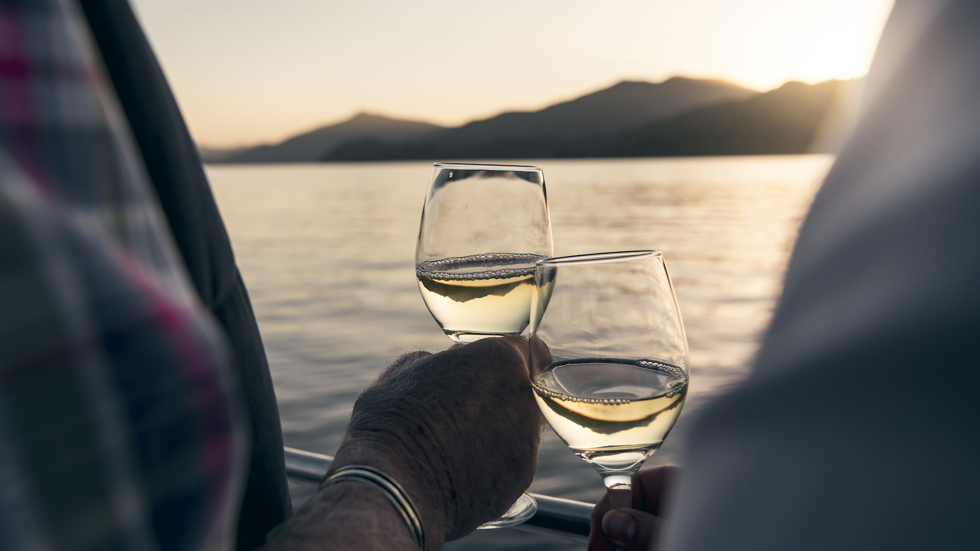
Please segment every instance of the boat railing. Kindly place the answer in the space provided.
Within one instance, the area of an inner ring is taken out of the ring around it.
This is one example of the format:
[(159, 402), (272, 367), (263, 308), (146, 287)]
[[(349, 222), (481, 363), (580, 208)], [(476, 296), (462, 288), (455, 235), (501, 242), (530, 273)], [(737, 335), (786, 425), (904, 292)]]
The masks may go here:
[[(520, 526), (543, 531), (554, 531), (566, 534), (589, 535), (590, 517), (594, 505), (588, 503), (537, 494), (529, 494), (537, 501), (538, 509), (534, 516)], [(287, 475), (292, 478), (317, 483), (324, 477), (332, 461), (332, 457), (321, 454), (285, 447), (285, 459)]]

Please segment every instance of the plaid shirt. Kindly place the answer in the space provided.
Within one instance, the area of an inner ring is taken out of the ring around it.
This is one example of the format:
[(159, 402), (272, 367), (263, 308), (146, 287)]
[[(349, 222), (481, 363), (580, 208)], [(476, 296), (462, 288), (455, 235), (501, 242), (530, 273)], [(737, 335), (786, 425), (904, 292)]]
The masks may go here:
[(0, 549), (106, 549), (193, 550), (227, 547), (237, 505), (245, 439), (222, 336), (189, 284), (124, 119), (102, 73), (85, 24), (72, 0), (0, 0)]

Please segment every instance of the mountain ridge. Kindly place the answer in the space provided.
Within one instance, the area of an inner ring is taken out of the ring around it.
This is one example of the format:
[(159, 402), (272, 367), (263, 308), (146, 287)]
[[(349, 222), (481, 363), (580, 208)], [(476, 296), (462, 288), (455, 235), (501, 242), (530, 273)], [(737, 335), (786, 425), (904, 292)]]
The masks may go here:
[(790, 81), (775, 89), (739, 102), (715, 105), (642, 126), (620, 136), (618, 141), (606, 143), (594, 156), (665, 156), (785, 154), (804, 153), (811, 147), (830, 111), (839, 99), (846, 81), (829, 80), (814, 84)]
[(673, 77), (659, 83), (640, 81), (621, 81), (611, 86), (534, 111), (508, 111), (495, 116), (470, 122), (448, 131), (441, 139), (462, 143), (482, 142), (503, 137), (525, 138), (546, 136), (567, 138), (618, 132), (642, 122), (674, 115), (693, 108), (718, 102), (749, 97), (758, 93), (724, 81), (692, 79), (685, 77)]
[(290, 137), (276, 144), (268, 144), (247, 148), (229, 155), (225, 159), (215, 162), (228, 163), (280, 163), (315, 162), (334, 147), (346, 141), (367, 138), (377, 139), (383, 143), (397, 143), (444, 131), (445, 127), (426, 122), (394, 118), (366, 112), (360, 112), (339, 123), (319, 127)]
[(767, 92), (757, 92), (720, 80), (673, 77), (659, 83), (624, 80), (607, 87), (533, 111), (509, 111), (454, 127), (360, 112), (343, 121), (302, 132), (280, 142), (232, 151), (200, 148), (203, 160), (212, 163), (273, 163), (408, 160), (468, 160), (491, 159), (774, 154), (807, 152), (847, 81), (828, 81), (811, 85), (792, 81)]
[(260, 163), (315, 162), (330, 157), (333, 150), (345, 144), (357, 143), (383, 149), (426, 140), (442, 141), (456, 146), (467, 145), (478, 148), (480, 144), (499, 140), (556, 139), (581, 138), (596, 134), (616, 134), (634, 126), (710, 104), (754, 96), (757, 92), (721, 80), (674, 77), (658, 83), (624, 80), (607, 87), (533, 111), (510, 111), (450, 128), (419, 121), (411, 121), (362, 112), (342, 122), (316, 128), (290, 137), (276, 144), (261, 145), (234, 152), (223, 152), (200, 148), (208, 163)]
[(452, 129), (432, 140), (390, 145), (370, 140), (355, 140), (337, 146), (322, 160), (329, 161), (437, 160), (474, 160), (497, 159), (725, 155), (803, 153), (808, 151), (828, 114), (837, 102), (846, 81), (831, 80), (813, 85), (790, 81), (779, 88), (743, 99), (703, 106), (673, 116), (647, 122), (617, 133), (591, 135), (583, 138), (523, 137), (518, 136), (475, 143), (448, 140), (452, 135)]

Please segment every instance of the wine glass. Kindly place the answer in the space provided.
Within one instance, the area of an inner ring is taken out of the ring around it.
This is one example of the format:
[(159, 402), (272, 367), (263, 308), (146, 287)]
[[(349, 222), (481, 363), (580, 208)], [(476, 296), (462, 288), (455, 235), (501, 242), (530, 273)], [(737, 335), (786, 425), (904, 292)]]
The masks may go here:
[(689, 354), (686, 336), (664, 260), (659, 251), (632, 251), (553, 258), (539, 261), (536, 267), (536, 293), (532, 310), (531, 339), (539, 339), (550, 352), (549, 366), (532, 380), (536, 400), (549, 424), (573, 452), (591, 464), (603, 478), (613, 507), (631, 507), (631, 479), (645, 460), (658, 450), (680, 414), (687, 393), (689, 377)]
[[(532, 299), (535, 294), (534, 274), (536, 261), (553, 256), (552, 235), (543, 173), (540, 167), (530, 166), (448, 163), (436, 163), (434, 167), (423, 209), (416, 254), (416, 275), (424, 302), (441, 329), (454, 341), (462, 343), (472, 342), (481, 338), (521, 334), (529, 326)], [(533, 516), (537, 504), (526, 492), (502, 517), (480, 527), (493, 528), (518, 524)]]

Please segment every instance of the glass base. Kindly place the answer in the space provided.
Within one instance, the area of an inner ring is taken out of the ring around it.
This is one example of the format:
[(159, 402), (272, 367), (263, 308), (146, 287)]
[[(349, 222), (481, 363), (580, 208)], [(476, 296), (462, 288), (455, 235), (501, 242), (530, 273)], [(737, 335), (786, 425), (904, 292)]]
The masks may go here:
[(493, 529), (513, 526), (521, 524), (531, 518), (537, 512), (537, 505), (534, 499), (525, 492), (518, 499), (508, 510), (504, 515), (497, 519), (484, 524), (478, 527), (478, 529)]

